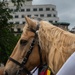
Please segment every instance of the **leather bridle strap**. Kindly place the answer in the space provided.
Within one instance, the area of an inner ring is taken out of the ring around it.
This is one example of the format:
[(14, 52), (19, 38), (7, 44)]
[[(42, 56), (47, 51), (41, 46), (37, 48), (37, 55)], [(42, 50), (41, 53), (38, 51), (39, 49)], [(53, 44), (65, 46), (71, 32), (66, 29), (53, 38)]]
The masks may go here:
[(42, 58), (42, 53), (41, 52), (39, 44), (38, 46), (39, 50), (38, 48), (39, 52), (40, 60), (40, 65), (43, 63)]
[(21, 75), (21, 73), (24, 73), (22, 72), (29, 74), (27, 75), (32, 75), (30, 71), (29, 72), (25, 66), (24, 67), (19, 70), (18, 70), (16, 75)]
[(39, 28), (40, 24), (38, 22), (36, 29), (34, 30), (35, 29), (31, 29), (29, 30), (36, 34), (36, 31), (40, 29)]
[(35, 40), (36, 42), (35, 38), (34, 38), (28, 51), (21, 64), (24, 65), (27, 63), (29, 56), (32, 52), (35, 44)]
[(29, 75), (33, 75), (29, 72), (31, 71), (28, 71), (26, 67), (12, 58), (10, 56), (9, 59), (10, 60), (21, 67), (23, 67), (19, 70), (20, 71), (16, 73), (20, 74), (21, 70), (23, 72), (25, 72)]
[(38, 44), (38, 48), (40, 59), (40, 64), (32, 71), (32, 75), (33, 75), (34, 72), (39, 68), (40, 68), (43, 63), (42, 59), (42, 55), (41, 50), (39, 45)]
[(21, 67), (23, 67), (23, 65), (14, 59), (10, 57), (9, 56), (9, 60), (10, 60)]
[(28, 71), (28, 70), (24, 65), (27, 63), (29, 56), (31, 53), (34, 47), (35, 42), (36, 40), (35, 41), (36, 37), (36, 35), (32, 42), (30, 47), (24, 59), (23, 59), (22, 63), (20, 63), (14, 59), (10, 57), (9, 56), (9, 60), (10, 60), (19, 66), (20, 66), (20, 69), (17, 73), (17, 75), (21, 73), (22, 71), (27, 73), (27, 74), (31, 75), (30, 71)]
[[(26, 67), (24, 65), (27, 63), (29, 56), (31, 53), (33, 49), (35, 42), (35, 41), (37, 34), (36, 32), (39, 28), (39, 24), (40, 26), (39, 22), (36, 28), (36, 30), (31, 29), (31, 31), (35, 33), (35, 36), (31, 44), (31, 46), (27, 53), (27, 54), (23, 60), (22, 63), (20, 63), (12, 58), (10, 56), (9, 59), (10, 60), (16, 64), (20, 66), (20, 69), (18, 73), (18, 75), (20, 71), (23, 71), (30, 75), (33, 75), (29, 72), (31, 71), (28, 71)], [(39, 51), (40, 59), (40, 66), (42, 63), (42, 56), (39, 44), (38, 46), (39, 50), (38, 48)]]

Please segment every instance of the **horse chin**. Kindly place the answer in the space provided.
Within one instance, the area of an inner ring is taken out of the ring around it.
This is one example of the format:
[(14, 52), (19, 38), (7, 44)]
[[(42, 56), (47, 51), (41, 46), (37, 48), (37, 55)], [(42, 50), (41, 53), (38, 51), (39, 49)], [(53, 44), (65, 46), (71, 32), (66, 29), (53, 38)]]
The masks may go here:
[(21, 75), (28, 75), (25, 73), (21, 73)]
[(16, 75), (18, 73), (16, 72), (12, 73), (8, 73), (6, 70), (4, 73), (4, 75)]
[(17, 70), (15, 68), (14, 70), (10, 69), (5, 69), (4, 71), (4, 75), (16, 75), (17, 74)]

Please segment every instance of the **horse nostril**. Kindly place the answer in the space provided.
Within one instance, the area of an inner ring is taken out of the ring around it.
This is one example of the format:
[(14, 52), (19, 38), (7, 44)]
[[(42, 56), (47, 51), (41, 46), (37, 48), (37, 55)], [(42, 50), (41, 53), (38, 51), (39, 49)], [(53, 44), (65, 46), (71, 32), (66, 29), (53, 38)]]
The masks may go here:
[(5, 71), (4, 75), (8, 75), (9, 74)]

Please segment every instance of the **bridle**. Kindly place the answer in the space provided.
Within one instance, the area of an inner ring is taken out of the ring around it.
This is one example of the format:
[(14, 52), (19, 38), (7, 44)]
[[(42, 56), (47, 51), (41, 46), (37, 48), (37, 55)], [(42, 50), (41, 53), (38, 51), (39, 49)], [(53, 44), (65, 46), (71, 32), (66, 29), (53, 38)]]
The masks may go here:
[[(20, 63), (14, 59), (10, 57), (9, 56), (9, 60), (10, 60), (16, 64), (20, 66), (20, 68), (17, 72), (17, 75), (20, 75), (22, 71), (23, 72), (24, 72), (28, 74), (28, 75), (32, 75), (33, 74), (29, 71), (28, 70), (25, 66), (25, 65), (27, 62), (29, 57), (33, 50), (36, 40), (37, 36), (38, 36), (36, 32), (37, 32), (38, 29), (39, 30), (40, 23), (39, 25), (39, 22), (36, 28), (36, 30), (30, 29), (32, 30), (29, 30), (35, 33), (35, 34), (34, 38), (28, 51), (22, 62), (23, 63)], [(38, 66), (33, 72), (34, 73), (37, 68), (42, 64), (42, 55), (39, 44), (38, 43), (38, 48), (40, 59), (40, 64)]]

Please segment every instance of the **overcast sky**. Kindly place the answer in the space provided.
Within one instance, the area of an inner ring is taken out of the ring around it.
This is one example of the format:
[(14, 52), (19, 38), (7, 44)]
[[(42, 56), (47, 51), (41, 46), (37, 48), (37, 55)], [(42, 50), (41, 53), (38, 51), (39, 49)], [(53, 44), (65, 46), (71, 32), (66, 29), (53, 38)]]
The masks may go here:
[(56, 9), (58, 12), (59, 21), (62, 22), (66, 22), (70, 23), (69, 29), (73, 28), (75, 25), (75, 0), (33, 0), (33, 4), (52, 4), (56, 5)]

